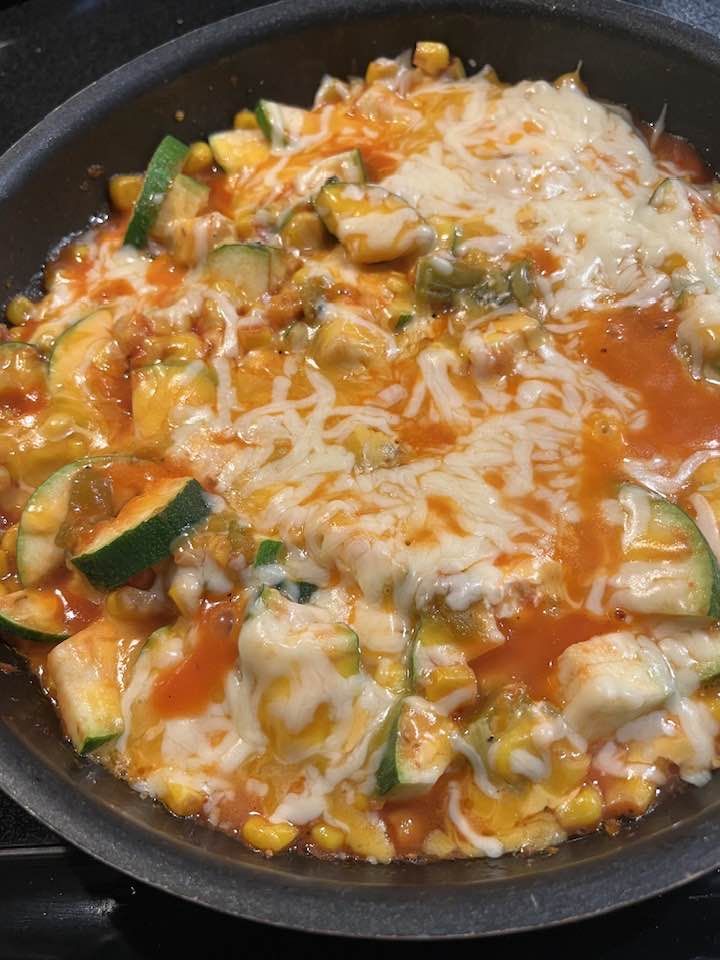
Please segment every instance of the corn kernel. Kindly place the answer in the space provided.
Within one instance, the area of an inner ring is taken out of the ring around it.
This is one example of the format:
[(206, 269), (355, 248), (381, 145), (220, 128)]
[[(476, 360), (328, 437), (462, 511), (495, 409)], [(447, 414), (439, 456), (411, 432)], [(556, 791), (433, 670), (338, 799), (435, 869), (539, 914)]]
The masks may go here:
[(315, 825), (311, 831), (311, 837), (314, 843), (322, 849), (328, 852), (336, 852), (340, 850), (344, 844), (345, 840), (345, 835), (343, 831), (326, 823), (322, 822)]
[(256, 129), (258, 126), (257, 119), (254, 112), (245, 108), (234, 115), (233, 123), (234, 129)]
[(591, 784), (583, 787), (572, 797), (559, 806), (556, 812), (559, 823), (569, 833), (576, 833), (594, 829), (600, 821), (602, 814), (602, 798), (597, 788)]
[(189, 363), (203, 356), (205, 352), (205, 346), (199, 335), (192, 333), (177, 333), (169, 336), (160, 338), (163, 351), (163, 357), (166, 361), (175, 362)]
[(656, 797), (657, 789), (656, 785), (650, 781), (635, 777), (631, 779), (615, 779), (606, 784), (604, 788), (605, 808), (606, 816), (615, 817), (637, 817), (645, 813), (648, 808)]
[(8, 554), (4, 551), (0, 550), (0, 577), (6, 576), (10, 571), (10, 563)]
[(13, 525), (5, 532), (0, 542), (0, 546), (6, 553), (11, 554), (15, 552), (16, 548), (18, 529), (18, 525)]
[(399, 68), (396, 61), (388, 58), (379, 58), (369, 63), (366, 71), (365, 80), (367, 84), (371, 84), (379, 80), (393, 78), (398, 72)]
[(166, 806), (173, 812), (180, 816), (189, 816), (199, 812), (205, 802), (205, 796), (201, 791), (178, 782), (170, 781), (167, 785), (163, 799)]
[(448, 48), (444, 43), (422, 41), (416, 44), (413, 60), (413, 64), (429, 76), (436, 77), (450, 66), (450, 57)]
[(328, 244), (328, 234), (318, 215), (314, 212), (301, 210), (292, 215), (280, 231), (284, 244), (288, 247), (303, 250), (320, 250)]
[(467, 689), (469, 699), (474, 698), (477, 692), (477, 682), (475, 674), (471, 667), (464, 663), (459, 663), (438, 667), (433, 669), (425, 685), (425, 697), (432, 702), (436, 702), (462, 689)]
[(255, 228), (255, 210), (242, 209), (236, 212), (234, 219), (235, 228), (240, 239), (247, 239), (253, 235)]
[(11, 300), (6, 309), (6, 314), (7, 322), (14, 326), (20, 325), (28, 321), (32, 318), (32, 313), (34, 305), (28, 298), (22, 295), (18, 295)]
[(120, 212), (126, 213), (131, 210), (140, 193), (143, 183), (143, 176), (138, 174), (116, 174), (111, 177), (109, 183), (109, 194), (112, 205)]
[(368, 797), (364, 794), (357, 792), (354, 798), (353, 803), (356, 809), (364, 812), (369, 809), (369, 801)]
[(213, 155), (211, 149), (207, 143), (203, 141), (195, 141), (190, 146), (183, 165), (183, 172), (190, 175), (198, 173), (211, 167), (213, 162)]
[(292, 824), (285, 822), (274, 823), (259, 815), (253, 813), (242, 827), (243, 838), (252, 846), (267, 853), (278, 853), (291, 844), (297, 838), (298, 830)]

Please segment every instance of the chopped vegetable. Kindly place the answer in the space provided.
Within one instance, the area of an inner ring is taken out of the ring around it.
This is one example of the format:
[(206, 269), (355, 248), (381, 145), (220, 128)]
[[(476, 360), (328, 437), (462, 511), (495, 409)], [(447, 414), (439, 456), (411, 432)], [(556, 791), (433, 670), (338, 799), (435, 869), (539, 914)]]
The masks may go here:
[(410, 254), (422, 253), (434, 243), (434, 231), (411, 206), (399, 197), (378, 186), (336, 182), (325, 184), (315, 199), (315, 207), (328, 230), (340, 240), (350, 259), (359, 264), (369, 264), (392, 260)]
[(160, 143), (149, 163), (141, 192), (135, 204), (133, 213), (125, 235), (125, 244), (137, 247), (144, 247), (166, 194), (183, 165), (189, 148), (172, 136), (166, 136)]
[(173, 543), (193, 526), (209, 516), (210, 510), (202, 489), (195, 479), (178, 478), (155, 482), (149, 491), (131, 499), (114, 519), (102, 523), (71, 560), (95, 586), (111, 589), (128, 581), (133, 575), (170, 555)]

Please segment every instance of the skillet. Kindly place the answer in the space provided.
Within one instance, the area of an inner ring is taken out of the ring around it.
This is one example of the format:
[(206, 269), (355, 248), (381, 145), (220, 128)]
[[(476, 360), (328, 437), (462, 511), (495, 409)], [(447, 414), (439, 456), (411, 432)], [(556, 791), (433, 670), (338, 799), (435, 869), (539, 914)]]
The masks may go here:
[[(104, 179), (90, 178), (87, 167), (100, 163), (106, 174), (142, 168), (161, 135), (171, 132), (188, 141), (225, 126), (234, 111), (260, 96), (308, 104), (322, 74), (358, 73), (375, 55), (393, 55), (420, 39), (441, 39), (467, 62), (492, 63), (504, 80), (554, 76), (574, 68), (579, 58), (593, 96), (627, 104), (640, 118), (654, 120), (667, 100), (669, 129), (690, 139), (710, 163), (720, 163), (720, 135), (714, 122), (715, 93), (720, 81), (720, 45), (709, 36), (613, 0), (306, 0), (300, 4), (288, 0), (205, 27), (154, 50), (87, 88), (51, 114), (0, 159), (0, 275), (8, 282), (0, 297), (39, 285), (37, 270), (52, 245), (84, 227), (104, 205)], [(228, 913), (298, 929), (368, 937), (458, 937), (525, 930), (594, 915), (659, 893), (720, 865), (720, 778), (700, 790), (682, 791), (618, 839), (600, 834), (564, 845), (555, 856), (420, 865), (329, 863), (288, 855), (264, 861), (237, 842), (190, 820), (178, 820), (93, 764), (78, 759), (62, 739), (54, 711), (26, 672), (20, 670), (0, 675), (0, 787), (58, 833), (101, 860), (159, 888)], [(18, 664), (10, 650), (2, 649), (1, 659)]]

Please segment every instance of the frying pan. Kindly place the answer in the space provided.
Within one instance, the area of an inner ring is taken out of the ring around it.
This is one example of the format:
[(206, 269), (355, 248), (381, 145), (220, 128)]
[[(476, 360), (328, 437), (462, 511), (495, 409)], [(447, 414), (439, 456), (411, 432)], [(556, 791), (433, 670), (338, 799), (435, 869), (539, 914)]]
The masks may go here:
[[(504, 80), (555, 76), (583, 62), (583, 75), (596, 97), (627, 104), (641, 119), (654, 120), (667, 101), (669, 129), (690, 139), (711, 164), (720, 159), (720, 129), (715, 119), (720, 86), (720, 45), (710, 36), (614, 0), (334, 0), (290, 0), (229, 18), (181, 37), (133, 61), (81, 92), (48, 116), (0, 159), (0, 273), (8, 295), (39, 286), (37, 270), (52, 246), (85, 226), (105, 205), (103, 180), (88, 176), (88, 167), (100, 163), (106, 173), (142, 169), (161, 136), (169, 131), (188, 141), (227, 126), (234, 111), (261, 96), (308, 104), (322, 74), (361, 73), (371, 57), (397, 54), (418, 39), (442, 40), (469, 64), (491, 62)], [(232, 914), (298, 929), (369, 937), (455, 937), (526, 930), (601, 913), (659, 893), (720, 865), (720, 776), (701, 789), (683, 790), (617, 839), (599, 834), (563, 845), (555, 855), (414, 865), (325, 862), (287, 854), (265, 861), (234, 840), (191, 820), (177, 819), (94, 764), (77, 758), (62, 738), (55, 712), (25, 670), (0, 673), (0, 786), (28, 810), (74, 844), (111, 865), (161, 889)], [(13, 663), (13, 652), (5, 647), (0, 658)]]

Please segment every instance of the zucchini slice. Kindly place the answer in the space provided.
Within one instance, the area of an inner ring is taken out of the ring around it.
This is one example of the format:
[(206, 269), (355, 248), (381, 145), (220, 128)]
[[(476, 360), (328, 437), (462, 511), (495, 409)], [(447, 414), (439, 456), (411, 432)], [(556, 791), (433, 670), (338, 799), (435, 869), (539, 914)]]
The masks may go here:
[(433, 703), (447, 699), (454, 709), (464, 703), (473, 701), (477, 695), (477, 680), (474, 672), (467, 662), (466, 653), (449, 626), (438, 619), (423, 616), (412, 638), (408, 668), (409, 679), (412, 690)]
[[(304, 581), (297, 581), (285, 579), (277, 585), (277, 589), (288, 599), (295, 603), (304, 604), (309, 602), (317, 589), (317, 585)], [(285, 545), (280, 541), (265, 539), (259, 544), (253, 564), (256, 568), (270, 564), (281, 563), (285, 556)]]
[(245, 243), (241, 244), (228, 244), (218, 247), (207, 257), (207, 270), (211, 277), (230, 283), (247, 302), (255, 301), (266, 293), (274, 291), (282, 280), (285, 272), (285, 260), (280, 250), (258, 243)]
[(119, 655), (119, 638), (116, 627), (109, 621), (100, 620), (55, 646), (48, 656), (47, 671), (66, 731), (76, 751), (80, 754), (88, 754), (121, 734), (124, 726), (121, 704), (121, 689), (118, 675)]
[[(421, 259), (418, 263), (415, 290), (418, 301), (433, 307), (465, 308), (470, 307), (495, 307), (510, 302), (513, 298), (509, 275), (499, 268), (492, 268), (432, 254)], [(526, 299), (529, 289), (523, 280), (529, 278), (518, 272), (514, 282), (519, 293)]]
[(38, 487), (27, 501), (19, 522), (16, 552), (16, 560), (18, 575), (23, 586), (32, 587), (42, 582), (64, 562), (64, 550), (56, 542), (60, 530), (67, 517), (73, 479), (80, 470), (93, 466), (102, 467), (116, 459), (128, 461), (132, 458), (97, 457), (77, 460), (57, 470)]
[(227, 174), (232, 174), (255, 168), (269, 157), (268, 145), (263, 135), (257, 130), (236, 129), (218, 132), (210, 136), (208, 140), (215, 161)]
[(174, 541), (193, 526), (209, 516), (210, 508), (199, 483), (191, 478), (184, 477), (156, 481), (150, 490), (129, 500), (115, 518), (100, 524), (80, 553), (72, 558), (74, 565), (97, 587), (112, 589), (124, 583), (133, 576), (169, 555)]
[(329, 182), (321, 189), (314, 200), (315, 208), (327, 228), (342, 244), (349, 258), (356, 263), (370, 264), (388, 261), (413, 253), (420, 253), (430, 248), (435, 240), (435, 231), (406, 201), (381, 187), (373, 185), (339, 182)]
[(615, 589), (611, 602), (615, 606), (639, 613), (720, 619), (720, 569), (712, 550), (695, 523), (681, 508), (655, 493), (633, 483), (625, 483), (619, 490), (619, 501), (625, 516), (625, 523), (622, 544), (623, 563), (610, 583)]
[(62, 605), (57, 595), (34, 591), (20, 590), (0, 598), (0, 632), (8, 636), (39, 642), (57, 643), (69, 637), (62, 616)]
[(158, 363), (138, 368), (132, 371), (131, 378), (133, 424), (136, 436), (143, 443), (169, 442), (171, 428), (184, 420), (184, 412), (191, 408), (214, 406), (217, 392), (217, 377), (213, 369), (201, 361), (195, 361), (186, 364)]
[(50, 357), (48, 373), (48, 383), (51, 393), (58, 396), (69, 393), (75, 394), (89, 392), (86, 379), (89, 368), (100, 354), (114, 342), (113, 331), (114, 319), (111, 310), (103, 309), (94, 312), (73, 324), (62, 333), (56, 341)]
[(307, 111), (300, 108), (290, 106), (267, 100), (261, 99), (257, 104), (255, 112), (259, 128), (273, 148), (285, 147), (302, 133)]
[(321, 188), (329, 181), (334, 179), (349, 184), (363, 184), (368, 180), (361, 153), (357, 148), (347, 151), (324, 158), (315, 164), (305, 173), (297, 178), (297, 185), (301, 193), (313, 193)]
[(453, 757), (453, 746), (450, 723), (436, 711), (431, 704), (419, 697), (413, 696), (402, 699), (391, 720), (387, 742), (376, 773), (376, 786), (378, 794), (382, 796), (390, 794), (394, 797), (410, 797), (428, 791), (444, 773)]
[(157, 216), (151, 230), (151, 235), (161, 240), (166, 239), (171, 224), (177, 220), (193, 218), (199, 215), (207, 204), (211, 189), (206, 185), (184, 174), (178, 174), (173, 182), (160, 206)]
[(154, 224), (166, 195), (182, 166), (189, 148), (174, 137), (166, 136), (159, 144), (149, 162), (140, 194), (134, 206), (134, 210), (125, 234), (124, 243), (139, 248), (146, 246), (150, 231)]
[(468, 725), (463, 738), (482, 761), (491, 783), (504, 784), (517, 787), (527, 782), (527, 777), (514, 766), (513, 757), (516, 750), (520, 750), (536, 759), (538, 763), (542, 762), (541, 753), (533, 738), (533, 731), (540, 722), (556, 719), (556, 712), (547, 704), (536, 704), (530, 699), (524, 686), (515, 682), (500, 689), (477, 717)]

